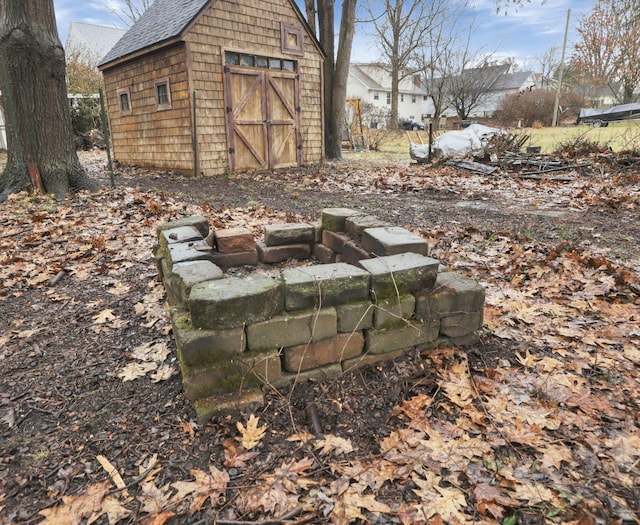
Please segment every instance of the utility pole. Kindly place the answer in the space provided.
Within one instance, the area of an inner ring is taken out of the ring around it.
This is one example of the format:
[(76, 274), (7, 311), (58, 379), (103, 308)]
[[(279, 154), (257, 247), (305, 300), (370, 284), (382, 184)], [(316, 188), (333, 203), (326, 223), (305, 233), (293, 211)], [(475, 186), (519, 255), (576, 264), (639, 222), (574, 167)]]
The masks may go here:
[(568, 8), (567, 15), (566, 24), (563, 44), (561, 56), (561, 61), (560, 65), (558, 83), (555, 100), (552, 121), (552, 127), (557, 127), (559, 103), (562, 86), (564, 69), (566, 48), (570, 17), (571, 10)]

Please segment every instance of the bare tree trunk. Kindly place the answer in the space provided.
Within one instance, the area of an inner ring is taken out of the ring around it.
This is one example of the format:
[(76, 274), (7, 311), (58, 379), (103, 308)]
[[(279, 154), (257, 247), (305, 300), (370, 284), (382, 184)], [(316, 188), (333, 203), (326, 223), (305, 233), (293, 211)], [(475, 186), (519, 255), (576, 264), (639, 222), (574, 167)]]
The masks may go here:
[(313, 33), (317, 36), (316, 29), (316, 15), (315, 0), (305, 0), (305, 8), (306, 12), (307, 20), (311, 29)]
[(52, 193), (57, 197), (64, 197), (72, 189), (94, 189), (98, 186), (89, 179), (80, 164), (75, 149), (65, 82), (65, 67), (64, 52), (57, 33), (52, 0), (4, 0), (4, 7), (0, 15), (0, 55), (3, 65), (0, 83), (6, 108), (14, 110), (7, 117), (7, 131), (8, 153), (7, 164), (0, 178), (0, 200), (4, 199), (9, 193), (38, 188), (38, 177), (45, 192)]
[(320, 0), (318, 12), (320, 40), (326, 54), (324, 66), (325, 108), (325, 154), (328, 159), (342, 159), (341, 153), (342, 133), (344, 124), (348, 74), (353, 40), (355, 29), (355, 16), (357, 0), (343, 0), (337, 56), (335, 60), (334, 35), (334, 17), (333, 12), (334, 0)]

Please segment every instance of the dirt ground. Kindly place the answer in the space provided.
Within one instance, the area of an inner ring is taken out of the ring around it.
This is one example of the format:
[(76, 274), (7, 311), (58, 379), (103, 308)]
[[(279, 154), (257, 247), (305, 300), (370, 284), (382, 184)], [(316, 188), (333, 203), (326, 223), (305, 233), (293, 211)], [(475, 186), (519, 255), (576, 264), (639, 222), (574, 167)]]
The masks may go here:
[[(193, 213), (208, 215), (214, 227), (243, 224), (256, 228), (260, 223), (319, 218), (321, 208), (340, 206), (360, 209), (423, 234), (442, 263), (483, 281), (493, 260), (457, 260), (457, 252), (471, 247), (479, 254), (498, 237), (546, 251), (573, 248), (586, 251), (636, 275), (640, 272), (640, 160), (609, 155), (562, 159), (568, 169), (540, 175), (530, 167), (511, 167), (491, 176), (465, 173), (449, 166), (430, 168), (405, 161), (395, 162), (360, 156), (320, 167), (195, 179), (174, 173), (131, 168), (115, 169), (115, 189), (110, 189), (103, 152), (82, 153), (81, 161), (106, 189), (94, 196), (77, 196), (62, 204), (41, 199), (13, 201), (0, 205), (0, 278), (0, 363), (0, 523), (39, 523), (42, 511), (109, 477), (96, 461), (98, 454), (108, 458), (132, 489), (155, 455), (163, 468), (155, 475), (158, 486), (190, 478), (189, 471), (225, 463), (224, 439), (237, 434), (235, 417), (229, 415), (200, 426), (182, 388), (174, 357), (167, 357), (170, 374), (124, 381), (119, 373), (131, 360), (132, 349), (156, 343), (175, 349), (151, 252), (155, 224)], [(249, 469), (231, 468), (232, 478), (247, 486), (302, 446), (283, 438), (300, 429), (314, 433), (309, 411), (312, 406), (324, 433), (347, 435), (362, 458), (378, 455), (378, 442), (395, 429), (394, 407), (415, 394), (437, 395), (439, 377), (424, 365), (421, 353), (416, 351), (394, 361), (349, 373), (327, 384), (307, 383), (297, 385), (293, 391), (267, 392), (265, 405), (253, 408), (270, 430), (258, 446), (259, 458)], [(514, 361), (524, 344), (484, 330), (476, 344), (466, 349), (472, 374)], [(261, 516), (232, 513), (232, 503), (192, 514), (175, 512), (166, 523), (260, 522)], [(518, 523), (545, 523), (546, 517), (537, 507), (518, 513)], [(631, 508), (640, 509), (638, 486), (615, 494)], [(385, 495), (387, 501), (401, 500), (410, 487), (390, 484)], [(137, 506), (122, 523), (143, 523), (149, 508)], [(629, 301), (637, 304), (640, 287), (632, 283), (625, 289)], [(397, 518), (378, 514), (369, 523), (401, 523)], [(106, 227), (97, 222), (96, 209), (111, 221)], [(323, 523), (331, 521), (318, 513), (308, 522)], [(608, 521), (593, 509), (594, 524)], [(329, 467), (319, 458), (316, 475)], [(565, 521), (579, 520), (575, 508)], [(626, 517), (614, 523), (634, 523)], [(106, 513), (97, 523), (108, 523)]]

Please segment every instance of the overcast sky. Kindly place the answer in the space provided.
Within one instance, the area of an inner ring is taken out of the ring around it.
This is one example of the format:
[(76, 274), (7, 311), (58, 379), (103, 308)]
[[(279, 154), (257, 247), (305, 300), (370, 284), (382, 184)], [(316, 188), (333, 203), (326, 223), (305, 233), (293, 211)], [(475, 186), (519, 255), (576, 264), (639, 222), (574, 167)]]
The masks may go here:
[[(504, 58), (515, 57), (522, 69), (535, 69), (537, 59), (554, 45), (561, 49), (566, 22), (567, 10), (571, 9), (570, 27), (567, 53), (570, 54), (571, 44), (577, 39), (575, 30), (580, 19), (591, 10), (597, 0), (533, 0), (518, 9), (510, 7), (506, 12), (496, 13), (496, 0), (473, 0), (474, 7), (470, 11), (469, 15), (476, 18), (476, 28), (473, 39), (473, 48), (488, 53), (494, 53), (495, 58)], [(64, 45), (70, 22), (74, 21), (119, 27), (125, 27), (124, 21), (114, 15), (111, 9), (117, 4), (119, 0), (86, 0), (82, 3), (75, 0), (54, 0), (59, 33)], [(368, 29), (364, 26), (358, 26), (356, 39), (352, 54), (352, 61), (357, 62), (373, 61), (379, 58)], [(340, 0), (336, 0), (336, 5), (341, 5)]]

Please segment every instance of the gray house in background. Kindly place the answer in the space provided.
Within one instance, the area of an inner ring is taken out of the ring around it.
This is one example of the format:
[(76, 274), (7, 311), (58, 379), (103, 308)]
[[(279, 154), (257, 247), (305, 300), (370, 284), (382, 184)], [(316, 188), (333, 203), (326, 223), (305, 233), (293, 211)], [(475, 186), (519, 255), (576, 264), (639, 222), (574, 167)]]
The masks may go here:
[(96, 66), (100, 61), (113, 47), (124, 34), (128, 30), (114, 27), (104, 26), (72, 21), (70, 24), (66, 42), (64, 47), (67, 58), (74, 54), (78, 54), (79, 60), (84, 63), (89, 65)]

